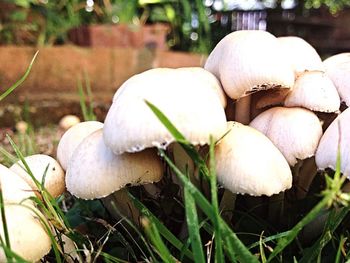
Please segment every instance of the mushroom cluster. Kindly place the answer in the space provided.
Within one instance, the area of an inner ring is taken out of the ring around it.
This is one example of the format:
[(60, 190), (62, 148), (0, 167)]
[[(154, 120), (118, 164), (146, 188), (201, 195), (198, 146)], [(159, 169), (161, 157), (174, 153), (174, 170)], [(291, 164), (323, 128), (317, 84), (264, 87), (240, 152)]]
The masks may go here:
[[(238, 31), (230, 34), (220, 41), (208, 58), (204, 68), (210, 71), (219, 79), (226, 93), (236, 105), (234, 115), (231, 111), (226, 116), (235, 116), (232, 120), (243, 122), (265, 134), (281, 152), (292, 169), (294, 190), (297, 198), (304, 198), (316, 172), (329, 167), (335, 169), (338, 145), (340, 147), (341, 165), (341, 172), (349, 177), (348, 153), (345, 149), (349, 146), (349, 121), (345, 111), (340, 115), (340, 111), (349, 106), (347, 80), (350, 70), (350, 53), (339, 54), (328, 59), (323, 62), (313, 47), (304, 40), (298, 37), (281, 37), (277, 38), (266, 32), (254, 31)], [(222, 173), (218, 170), (218, 181), (227, 181), (222, 179)], [(346, 104), (341, 108), (341, 100)], [(217, 147), (221, 147), (220, 142)]]
[[(336, 168), (338, 148), (341, 156), (341, 172), (350, 177), (349, 151), (350, 143), (350, 109), (340, 112), (350, 104), (350, 96), (347, 80), (350, 70), (350, 54), (339, 54), (322, 62), (315, 49), (303, 39), (296, 37), (284, 37), (278, 38), (267, 32), (251, 30), (233, 32), (221, 40), (209, 56), (204, 67), (182, 68), (173, 69), (167, 68), (152, 69), (136, 75), (127, 80), (116, 92), (104, 123), (92, 121), (69, 123), (58, 145), (57, 154), (58, 163), (49, 156), (35, 155), (24, 158), (31, 171), (30, 173), (20, 161), (8, 169), (0, 165), (0, 181), (8, 218), (19, 210), (29, 222), (30, 226), (41, 235), (41, 250), (25, 258), (29, 260), (38, 260), (50, 250), (50, 241), (47, 234), (32, 211), (19, 205), (37, 209), (29, 198), (39, 193), (31, 177), (41, 182), (53, 197), (61, 195), (65, 189), (78, 198), (89, 199), (102, 198), (107, 205), (117, 206), (123, 214), (138, 220), (137, 211), (127, 211), (132, 207), (123, 189), (128, 186), (146, 184), (161, 181), (165, 166), (157, 152), (157, 147), (170, 151), (173, 155), (184, 154), (179, 148), (174, 137), (163, 125), (148, 106), (147, 102), (156, 106), (193, 145), (200, 147), (209, 143), (211, 137), (216, 141), (215, 150), (216, 170), (219, 183), (231, 192), (255, 196), (272, 196), (296, 185), (297, 198), (304, 197), (317, 169)], [(26, 257), (28, 252), (21, 248), (15, 237), (26, 233), (22, 223), (15, 220), (9, 220), (9, 231), (16, 231), (10, 241), (15, 252)], [(184, 169), (194, 165), (186, 156), (174, 156), (175, 163)], [(112, 205), (110, 196), (120, 196)], [(0, 251), (0, 261), (4, 261), (4, 253)]]
[[(302, 172), (304, 163), (311, 163), (311, 167), (316, 167), (314, 157), (324, 131), (328, 125), (339, 113), (340, 103), (345, 98), (338, 95), (339, 88), (329, 72), (330, 64), (338, 64), (344, 62), (323, 63), (316, 51), (309, 43), (298, 37), (285, 37), (277, 38), (266, 31), (235, 31), (221, 40), (209, 56), (203, 68), (180, 68), (176, 69), (162, 68), (152, 69), (136, 75), (127, 80), (116, 92), (104, 123), (100, 123), (95, 129), (82, 128), (86, 123), (81, 123), (68, 130), (60, 142), (58, 149), (58, 159), (66, 171), (66, 183), (68, 191), (78, 197), (86, 199), (104, 198), (128, 185), (136, 185), (159, 181), (163, 174), (162, 163), (155, 151), (156, 147), (171, 150), (178, 148), (174, 144), (174, 138), (151, 111), (146, 102), (150, 102), (163, 112), (181, 133), (194, 145), (202, 146), (209, 143), (210, 135), (217, 141), (216, 152), (218, 182), (232, 192), (256, 196), (277, 194), (292, 187), (292, 177), (296, 185), (305, 193), (312, 179), (312, 175), (305, 178)], [(235, 104), (235, 113), (228, 112), (233, 108), (226, 105)], [(174, 158), (183, 161), (191, 162), (183, 158)], [(176, 164), (182, 167), (187, 167), (180, 163)]]

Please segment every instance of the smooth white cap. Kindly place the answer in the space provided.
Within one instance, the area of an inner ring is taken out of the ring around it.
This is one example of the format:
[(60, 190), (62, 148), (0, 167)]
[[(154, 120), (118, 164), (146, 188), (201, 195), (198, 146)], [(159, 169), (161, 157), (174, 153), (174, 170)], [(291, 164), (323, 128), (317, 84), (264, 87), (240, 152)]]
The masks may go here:
[(63, 169), (66, 170), (68, 165), (69, 160), (72, 154), (75, 149), (83, 139), (93, 132), (103, 127), (103, 123), (96, 121), (85, 121), (87, 122), (82, 122), (75, 125), (67, 130), (63, 135), (58, 144), (57, 149), (57, 158)]
[(327, 129), (321, 139), (316, 153), (316, 163), (318, 168), (323, 170), (329, 167), (335, 170), (336, 166), (338, 147), (339, 143), (340, 145), (341, 171), (344, 174), (350, 179), (350, 124), (350, 108), (348, 108), (338, 116), (331, 124)]
[(80, 118), (75, 115), (66, 115), (62, 117), (59, 122), (59, 127), (63, 130), (65, 131), (77, 124), (80, 123)]
[(204, 68), (213, 73), (220, 81), (227, 95), (233, 99), (238, 99), (251, 93), (260, 90), (264, 90), (277, 87), (282, 88), (291, 88), (294, 83), (294, 73), (292, 68), (286, 61), (286, 56), (282, 51), (276, 37), (265, 31), (247, 30), (233, 32), (229, 34), (221, 40), (210, 54)]
[(294, 108), (274, 107), (258, 115), (249, 125), (258, 130), (267, 136), (282, 153), (287, 160), (290, 166), (294, 166), (298, 160), (302, 160), (314, 156), (316, 150), (320, 139), (322, 135), (322, 128), (321, 123), (316, 115), (312, 111), (301, 108)]
[(335, 112), (339, 110), (340, 104), (340, 99), (336, 88), (333, 83), (330, 79), (324, 72), (320, 71), (306, 71), (299, 75), (295, 83), (293, 88), (285, 99), (284, 104), (287, 107), (303, 107), (309, 109), (313, 111), (324, 112)]
[(258, 196), (265, 195), (270, 196), (290, 188), (292, 185), (292, 176), (290, 168), (287, 162), (281, 153), (265, 135), (258, 131), (248, 126), (235, 122), (229, 122), (228, 127), (230, 130), (215, 147), (215, 159), (218, 182), (233, 193), (248, 194), (254, 196)]
[[(57, 161), (53, 158), (47, 155), (39, 154), (35, 154), (24, 158), (25, 162), (26, 162), (35, 178), (41, 183), (47, 167), (47, 171), (45, 177), (45, 183), (44, 185), (47, 190), (53, 197), (57, 197), (61, 195), (65, 190), (65, 174), (63, 170)], [(19, 175), (30, 185), (31, 189), (37, 190), (35, 183), (27, 172), (21, 160), (14, 164), (9, 169)]]
[(137, 185), (155, 182), (159, 181), (162, 177), (163, 173), (162, 163), (157, 153), (156, 149), (150, 149), (140, 152), (131, 154), (127, 153), (119, 155), (115, 155), (110, 149), (105, 146), (102, 135), (102, 129), (99, 129), (84, 139), (74, 152), (67, 169), (66, 176), (66, 180), (67, 190), (72, 194), (80, 198), (89, 199), (102, 198), (128, 185)]
[(279, 37), (277, 38), (282, 48), (284, 53), (288, 56), (289, 63), (293, 66), (294, 70), (296, 76), (298, 76), (305, 71), (311, 71), (315, 70), (322, 71), (324, 70), (323, 64), (321, 59), (315, 48), (302, 38), (295, 36), (286, 36), (284, 37)]
[[(173, 137), (150, 109), (145, 102), (146, 99), (160, 109), (186, 138), (194, 145), (203, 145), (209, 143), (210, 134), (218, 140), (226, 130), (226, 118), (222, 102), (218, 93), (219, 85), (212, 74), (204, 69), (182, 68), (177, 69), (160, 68), (149, 70), (130, 78), (119, 88), (114, 97), (113, 102), (106, 117), (103, 132), (105, 143), (116, 155), (125, 152), (135, 152), (152, 147), (165, 147), (174, 141)], [(207, 81), (210, 77), (214, 81)]]
[(350, 52), (346, 52), (344, 53), (340, 53), (329, 57), (323, 61), (323, 65), (324, 65), (326, 71), (329, 69), (336, 67), (336, 66), (341, 64), (345, 62), (350, 62)]

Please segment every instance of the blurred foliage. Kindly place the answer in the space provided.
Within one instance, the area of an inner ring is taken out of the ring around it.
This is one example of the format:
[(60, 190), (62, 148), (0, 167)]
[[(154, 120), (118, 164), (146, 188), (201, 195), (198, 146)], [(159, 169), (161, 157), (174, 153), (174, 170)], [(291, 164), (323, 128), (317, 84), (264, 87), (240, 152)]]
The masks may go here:
[(310, 9), (311, 8), (317, 9), (321, 7), (323, 5), (327, 7), (331, 13), (335, 14), (345, 8), (350, 6), (350, 1), (348, 0), (335, 0), (337, 1), (331, 0), (306, 0), (304, 6), (305, 4), (305, 7)]
[[(210, 42), (210, 29), (208, 20), (205, 14), (205, 9), (201, 0), (98, 0), (94, 1), (76, 0), (59, 0), (55, 1), (43, 0), (6, 0), (0, 3), (0, 9), (7, 11), (0, 14), (0, 44), (15, 44), (46, 45), (61, 44), (67, 42), (67, 32), (72, 28), (82, 25), (102, 23), (125, 23), (139, 25), (159, 22), (170, 23), (172, 30), (169, 40), (169, 46), (175, 49), (205, 53), (209, 52)], [(194, 24), (193, 21), (199, 21)]]
[[(168, 39), (168, 44), (171, 49), (204, 53), (208, 53), (216, 42), (218, 33), (228, 33), (231, 28), (217, 28), (215, 24), (217, 22), (214, 15), (217, 11), (213, 9), (214, 1), (209, 1), (195, 0), (81, 0), (1, 0), (0, 9), (6, 12), (0, 12), (0, 44), (50, 45), (67, 43), (67, 33), (70, 29), (83, 25), (106, 23), (112, 24), (125, 23), (136, 25), (161, 22), (169, 24), (172, 29)], [(350, 5), (350, 0), (306, 0), (294, 2), (299, 3), (298, 8), (319, 8), (326, 5), (330, 12), (334, 13)], [(281, 8), (281, 0), (274, 1), (276, 8)], [(228, 0), (222, 0), (223, 6), (227, 4)], [(259, 0), (263, 3), (272, 1)]]

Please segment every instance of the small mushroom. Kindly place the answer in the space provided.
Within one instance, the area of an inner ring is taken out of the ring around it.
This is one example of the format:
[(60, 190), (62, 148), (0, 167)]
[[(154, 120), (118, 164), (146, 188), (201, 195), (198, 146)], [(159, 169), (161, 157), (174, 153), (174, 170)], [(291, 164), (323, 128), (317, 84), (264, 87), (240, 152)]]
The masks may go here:
[(62, 117), (59, 122), (59, 128), (63, 130), (63, 131), (67, 131), (70, 128), (79, 123), (80, 123), (80, 118), (74, 115), (66, 115)]
[(299, 169), (303, 160), (305, 160), (314, 156), (320, 139), (322, 135), (322, 128), (321, 123), (316, 115), (312, 111), (302, 108), (294, 108), (274, 107), (258, 115), (250, 124), (250, 126), (260, 131), (266, 135), (282, 153), (288, 162), (290, 166), (294, 167), (293, 173), (295, 181), (295, 185), (297, 185), (296, 194), (298, 196), (303, 194), (298, 192), (306, 192), (310, 185), (314, 175), (312, 174), (303, 176), (299, 175)]
[(322, 129), (320, 121), (314, 113), (306, 109), (300, 108), (294, 108), (274, 107), (258, 115), (250, 124), (250, 126), (258, 130), (267, 136), (282, 153), (288, 162), (290, 166), (294, 166), (299, 161), (314, 156), (319, 141), (322, 135)]
[[(160, 159), (157, 155), (156, 149), (149, 149), (136, 153), (126, 153), (119, 155), (115, 155), (109, 148), (105, 146), (102, 135), (102, 129), (99, 129), (84, 139), (75, 150), (69, 162), (66, 174), (66, 180), (67, 190), (72, 194), (80, 198), (89, 199), (103, 198), (115, 192), (121, 192), (124, 199), (128, 196), (123, 194), (121, 189), (128, 186), (145, 184), (159, 181), (162, 177), (163, 173), (163, 168)], [(128, 206), (132, 207), (132, 204), (120, 203), (118, 206), (126, 207), (126, 214), (128, 214)], [(132, 215), (130, 216), (136, 218)]]
[[(53, 197), (57, 197), (61, 195), (65, 190), (65, 174), (63, 170), (57, 161), (53, 158), (47, 155), (40, 154), (36, 154), (23, 158), (29, 167), (33, 175), (38, 181), (40, 183), (42, 183), (45, 174), (45, 182), (44, 186), (47, 190)], [(22, 177), (33, 190), (38, 191), (35, 183), (29, 174), (21, 160), (10, 167), (10, 170)]]
[(68, 165), (69, 160), (73, 152), (83, 139), (93, 132), (103, 127), (103, 123), (96, 121), (85, 121), (87, 122), (82, 122), (75, 125), (66, 131), (61, 138), (57, 147), (57, 157), (58, 161), (63, 169), (66, 170)]
[(306, 71), (300, 74), (295, 83), (293, 88), (285, 99), (284, 104), (287, 107), (303, 107), (309, 109), (313, 111), (324, 112), (335, 112), (339, 110), (340, 104), (340, 99), (337, 91), (333, 83), (324, 72), (320, 71)]
[(228, 122), (229, 131), (215, 147), (215, 157), (218, 182), (233, 193), (246, 194), (253, 196), (259, 196), (263, 195), (270, 196), (290, 188), (292, 184), (292, 178), (291, 171), (286, 160), (281, 153), (265, 135), (258, 131), (248, 126), (235, 122)]
[(260, 90), (266, 90), (274, 88), (284, 88), (288, 89), (292, 87), (294, 82), (294, 73), (292, 68), (285, 59), (286, 55), (281, 49), (276, 37), (269, 33), (264, 31), (250, 30), (244, 30), (231, 33), (221, 40), (210, 54), (204, 68), (213, 73), (220, 81), (226, 94), (232, 99), (237, 100), (235, 120), (244, 124), (248, 124), (250, 120), (250, 94), (254, 93)]

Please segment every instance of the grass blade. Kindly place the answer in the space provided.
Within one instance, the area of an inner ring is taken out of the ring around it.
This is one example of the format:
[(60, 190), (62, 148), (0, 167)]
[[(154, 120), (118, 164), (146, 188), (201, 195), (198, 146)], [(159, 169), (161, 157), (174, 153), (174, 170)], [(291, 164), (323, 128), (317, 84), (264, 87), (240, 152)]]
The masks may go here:
[(339, 263), (341, 262), (341, 258), (342, 250), (346, 241), (347, 241), (347, 238), (346, 238), (342, 236), (341, 237), (338, 248), (335, 260), (334, 261), (335, 263)]
[(210, 147), (209, 151), (210, 161), (210, 167), (209, 171), (210, 171), (209, 177), (211, 194), (211, 201), (214, 212), (215, 218), (214, 216), (215, 237), (215, 262), (219, 263), (223, 263), (224, 261), (223, 249), (221, 239), (221, 234), (220, 219), (219, 221), (220, 215), (218, 201), (217, 193), (218, 191), (217, 187), (216, 170), (215, 160), (214, 153), (214, 146), (215, 146), (212, 136), (210, 139)]
[(341, 177), (340, 166), (341, 162), (340, 153), (340, 148), (338, 145), (338, 151), (336, 165), (336, 170), (334, 174), (334, 178), (332, 179), (325, 173), (325, 179), (327, 187), (323, 192), (323, 196), (324, 196), (318, 204), (300, 221), (291, 229), (287, 236), (283, 237), (278, 241), (277, 245), (268, 258), (268, 262), (269, 262), (280, 253), (295, 239), (303, 227), (313, 221), (320, 213), (325, 207), (330, 207), (337, 198), (340, 193), (341, 195), (341, 187), (346, 177)]
[(333, 211), (329, 215), (325, 225), (325, 228), (322, 235), (321, 236), (310, 248), (306, 249), (304, 255), (300, 260), (299, 262), (302, 263), (313, 262), (321, 252), (324, 247), (325, 246), (326, 246), (328, 242), (332, 240), (334, 232), (341, 223), (350, 210), (349, 206), (344, 208), (342, 208), (339, 212)]
[(83, 117), (85, 121), (87, 121), (89, 120), (89, 116), (86, 103), (86, 99), (82, 84), (80, 79), (78, 77), (77, 84), (80, 101), (80, 105)]
[(278, 240), (277, 246), (275, 247), (273, 251), (270, 255), (268, 259), (268, 263), (269, 262), (280, 253), (295, 239), (303, 227), (308, 224), (316, 218), (324, 207), (326, 207), (329, 202), (333, 199), (332, 195), (328, 194), (300, 221), (291, 229), (287, 236), (284, 237)]
[(129, 193), (129, 194), (135, 205), (140, 211), (140, 212), (148, 218), (150, 218), (156, 226), (161, 235), (171, 244), (180, 251), (184, 251), (184, 253), (189, 259), (194, 260), (193, 255), (191, 251), (187, 249), (185, 244), (184, 244), (175, 236), (158, 220), (156, 216), (155, 216), (136, 198)]
[[(11, 249), (11, 247), (8, 230), (7, 226), (7, 222), (6, 218), (5, 209), (4, 201), (3, 197), (2, 190), (0, 190), (0, 202), (1, 208), (0, 206), (1, 216), (2, 224), (4, 235), (5, 240), (4, 243), (6, 244), (4, 244), (7, 248)], [(6, 251), (5, 252), (7, 259), (11, 259), (11, 255), (7, 254)]]
[(191, 241), (191, 245), (194, 257), (194, 262), (199, 263), (204, 263), (205, 261), (202, 242), (201, 241), (199, 224), (198, 223), (198, 217), (195, 203), (194, 199), (191, 194), (188, 190), (186, 186), (184, 189), (185, 204), (186, 218), (190, 239)]
[(20, 85), (23, 83), (29, 74), (32, 68), (34, 62), (37, 56), (39, 51), (37, 51), (34, 55), (26, 71), (22, 77), (14, 84), (3, 93), (0, 96), (0, 101), (1, 101), (11, 93)]
[(174, 258), (171, 255), (165, 244), (164, 244), (157, 228), (154, 223), (153, 223), (151, 218), (147, 219), (148, 218), (142, 218), (141, 221), (142, 224), (148, 237), (151, 241), (155, 247), (158, 252), (158, 254), (161, 258), (163, 262), (168, 263), (174, 263), (176, 262)]
[(156, 116), (168, 130), (172, 135), (177, 142), (182, 146), (187, 153), (197, 165), (201, 173), (208, 176), (209, 175), (209, 171), (207, 167), (206, 163), (201, 157), (193, 146), (170, 121), (156, 106), (151, 103), (147, 101), (144, 101)]
[(93, 97), (91, 87), (90, 80), (88, 75), (85, 69), (84, 74), (86, 89), (86, 91), (88, 99), (89, 104), (88, 111), (89, 120), (96, 120), (96, 117), (94, 113)]
[[(175, 165), (165, 154), (163, 150), (159, 149), (160, 154), (169, 166), (171, 168), (193, 197), (197, 204), (210, 219), (214, 223), (218, 218), (223, 240), (225, 241), (225, 248), (232, 260), (234, 259), (233, 254), (237, 255), (238, 260), (242, 262), (258, 262), (257, 258), (255, 257), (239, 239), (222, 218), (215, 213), (213, 207), (203, 195)], [(191, 158), (196, 155), (196, 151), (185, 138), (170, 121), (156, 106), (146, 100), (145, 102), (156, 116), (174, 137), (184, 148), (187, 151)], [(200, 158), (199, 160), (193, 159), (194, 161), (199, 167), (203, 173), (209, 177), (209, 171), (204, 161)]]
[[(250, 263), (258, 262), (257, 258), (250, 252), (247, 248), (239, 239), (226, 223), (220, 216), (219, 221), (222, 235), (222, 239), (225, 241), (225, 248), (227, 252), (234, 253), (239, 261), (244, 262), (252, 262)], [(214, 223), (216, 216), (214, 211), (211, 205), (208, 201), (203, 195), (190, 181), (174, 164), (165, 154), (163, 150), (159, 149), (161, 155), (169, 166), (174, 172), (180, 180), (193, 196), (197, 204), (202, 210), (210, 219)]]

